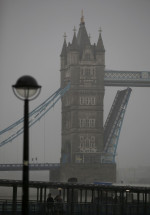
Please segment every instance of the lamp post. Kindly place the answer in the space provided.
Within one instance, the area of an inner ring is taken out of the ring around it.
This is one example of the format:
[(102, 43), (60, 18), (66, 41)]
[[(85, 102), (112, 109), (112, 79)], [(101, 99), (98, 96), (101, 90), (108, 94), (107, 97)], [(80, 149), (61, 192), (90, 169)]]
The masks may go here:
[(29, 195), (29, 116), (28, 118), (29, 110), (29, 101), (34, 99), (39, 95), (41, 90), (41, 86), (38, 85), (36, 80), (33, 77), (29, 76), (22, 76), (17, 80), (16, 84), (12, 86), (14, 94), (19, 98), (19, 99), (24, 100), (24, 128), (23, 147), (23, 174), (22, 181), (23, 179), (22, 196), (22, 214), (24, 215), (28, 215), (29, 209), (28, 205)]

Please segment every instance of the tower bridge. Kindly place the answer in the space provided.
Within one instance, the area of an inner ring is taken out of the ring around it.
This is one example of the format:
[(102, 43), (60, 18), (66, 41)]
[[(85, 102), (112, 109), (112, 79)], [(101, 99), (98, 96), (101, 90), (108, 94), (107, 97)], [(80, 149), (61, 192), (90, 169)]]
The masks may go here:
[[(115, 158), (120, 132), (131, 91), (131, 87), (150, 87), (150, 71), (132, 71), (110, 70), (105, 69), (105, 51), (101, 34), (100, 31), (97, 43), (92, 45), (88, 36), (85, 26), (84, 18), (82, 15), (78, 34), (74, 33), (72, 43), (67, 43), (65, 36), (60, 58), (61, 63), (60, 74), (61, 78), (60, 89), (57, 91), (29, 114), (30, 122), (29, 126), (33, 125), (49, 111), (57, 102), (61, 97), (62, 105), (62, 119), (61, 160), (59, 164), (51, 164), (47, 163), (43, 164), (38, 163), (29, 165), (31, 170), (51, 170), (51, 181), (60, 181), (64, 182), (73, 177), (78, 178), (79, 182), (86, 183), (90, 183), (94, 181), (110, 181), (115, 182), (116, 178), (116, 167)], [(103, 125), (103, 109), (104, 87), (108, 86), (123, 87), (127, 87), (127, 89), (120, 91), (118, 91), (107, 119), (104, 128)], [(1, 141), (0, 146), (2, 146), (13, 140), (23, 132), (23, 127), (21, 127), (23, 120), (22, 119), (0, 132)], [(22, 164), (0, 164), (0, 170), (2, 171), (11, 170), (18, 171), (22, 169)], [(14, 133), (7, 137), (8, 131), (15, 129)]]

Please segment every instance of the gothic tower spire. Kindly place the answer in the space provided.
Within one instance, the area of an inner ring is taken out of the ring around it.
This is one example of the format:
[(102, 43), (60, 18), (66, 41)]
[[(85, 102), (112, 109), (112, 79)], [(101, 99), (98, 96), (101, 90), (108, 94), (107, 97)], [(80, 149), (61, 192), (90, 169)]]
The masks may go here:
[(81, 15), (81, 23), (84, 23), (84, 18), (83, 14), (83, 10), (82, 8)]
[(81, 20), (79, 30), (77, 36), (77, 41), (78, 45), (80, 48), (80, 55), (82, 54), (83, 50), (86, 46), (90, 46), (91, 45), (90, 42), (89, 37), (86, 30), (85, 25), (83, 13), (83, 9), (82, 11), (82, 13)]

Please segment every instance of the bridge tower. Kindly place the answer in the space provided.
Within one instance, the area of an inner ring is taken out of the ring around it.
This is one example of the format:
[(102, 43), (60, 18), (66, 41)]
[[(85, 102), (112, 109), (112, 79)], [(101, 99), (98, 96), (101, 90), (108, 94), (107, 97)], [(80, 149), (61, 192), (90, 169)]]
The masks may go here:
[(83, 14), (82, 13), (79, 29), (76, 36), (76, 28), (74, 31), (72, 42), (67, 44), (66, 40), (66, 36), (64, 36), (64, 42), (60, 56), (61, 60), (61, 67), (60, 71), (61, 77), (61, 86), (62, 88), (70, 82), (70, 90), (62, 97), (62, 139), (60, 167), (60, 181), (66, 181), (70, 178), (77, 178), (78, 182), (89, 183), (96, 181), (115, 181), (116, 177), (116, 164), (102, 164), (102, 153), (104, 149), (103, 114), (104, 83), (105, 55), (105, 51), (101, 35), (101, 31), (99, 31), (99, 37), (97, 43), (92, 45), (86, 30)]

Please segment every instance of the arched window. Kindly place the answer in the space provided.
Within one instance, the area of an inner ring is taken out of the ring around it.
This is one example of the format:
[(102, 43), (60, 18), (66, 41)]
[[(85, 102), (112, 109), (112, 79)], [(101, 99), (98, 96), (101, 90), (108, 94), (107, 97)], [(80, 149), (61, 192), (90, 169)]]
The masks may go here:
[(80, 105), (95, 105), (96, 104), (96, 100), (95, 96), (80, 96), (79, 99)]
[(93, 136), (88, 135), (90, 136), (85, 135), (81, 135), (80, 138), (80, 142), (79, 146), (80, 152), (88, 153), (92, 152), (92, 153), (97, 151), (95, 144), (95, 136), (91, 135)]

